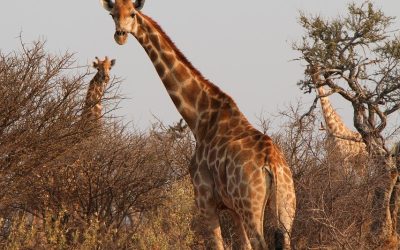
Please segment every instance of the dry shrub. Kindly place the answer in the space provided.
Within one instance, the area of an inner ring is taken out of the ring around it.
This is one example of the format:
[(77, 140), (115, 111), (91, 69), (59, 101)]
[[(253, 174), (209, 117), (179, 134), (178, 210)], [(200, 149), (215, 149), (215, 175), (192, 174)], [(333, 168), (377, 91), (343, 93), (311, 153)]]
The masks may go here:
[(134, 237), (135, 245), (138, 249), (174, 249), (194, 247), (198, 244), (198, 237), (196, 237), (196, 233), (192, 227), (192, 222), (196, 214), (195, 205), (193, 199), (193, 190), (191, 182), (188, 178), (185, 178), (180, 181), (173, 184), (172, 186), (165, 190), (166, 198), (161, 205), (154, 209), (146, 212), (142, 214), (141, 222)]
[(370, 204), (374, 186), (378, 175), (371, 167), (370, 159), (357, 156), (347, 159), (340, 158), (335, 149), (328, 143), (325, 133), (318, 130), (320, 122), (314, 114), (301, 118), (301, 108), (297, 107), (290, 107), (286, 112), (281, 112), (281, 116), (288, 118), (285, 127), (274, 136), (283, 150), (292, 169), (294, 176), (297, 200), (297, 210), (291, 237), (293, 245), (297, 249), (321, 248), (326, 249), (361, 249), (365, 247), (365, 238), (372, 209)]
[[(159, 124), (147, 133), (124, 127), (108, 117), (104, 116), (102, 129), (94, 130), (81, 121), (80, 116), (89, 76), (88, 70), (76, 68), (72, 55), (50, 55), (44, 51), (44, 42), (37, 42), (30, 45), (23, 44), (21, 51), (0, 55), (0, 216), (2, 223), (0, 230), (0, 245), (9, 248), (29, 247), (34, 248), (71, 248), (86, 249), (134, 248), (136, 234), (141, 222), (137, 217), (143, 218), (148, 211), (152, 211), (167, 201), (174, 183), (187, 175), (187, 162), (192, 150), (192, 143), (190, 135), (187, 131), (175, 131)], [(107, 91), (104, 104), (108, 111), (112, 111), (119, 99), (115, 90), (118, 80), (114, 79)]]

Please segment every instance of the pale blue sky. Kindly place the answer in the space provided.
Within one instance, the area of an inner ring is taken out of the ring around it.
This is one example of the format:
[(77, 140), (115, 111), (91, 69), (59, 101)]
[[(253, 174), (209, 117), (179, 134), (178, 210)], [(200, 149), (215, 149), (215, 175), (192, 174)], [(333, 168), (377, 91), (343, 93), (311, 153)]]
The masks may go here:
[[(290, 61), (298, 56), (291, 48), (292, 42), (300, 39), (303, 31), (297, 21), (300, 10), (310, 13), (326, 16), (336, 16), (344, 12), (349, 1), (299, 0), (274, 1), (258, 0), (249, 1), (227, 0), (207, 1), (183, 0), (147, 0), (142, 11), (156, 20), (191, 62), (209, 79), (233, 97), (243, 112), (254, 124), (261, 113), (267, 116), (285, 108), (288, 104), (301, 98), (306, 102), (311, 100), (311, 96), (304, 96), (295, 84), (302, 77), (303, 69), (299, 62)], [(137, 41), (131, 36), (126, 46), (119, 46), (113, 41), (114, 24), (110, 16), (100, 5), (98, 0), (71, 0), (67, 1), (51, 0), (30, 1), (26, 0), (3, 1), (2, 10), (0, 17), (0, 49), (4, 51), (19, 49), (19, 41), (16, 37), (22, 32), (25, 43), (41, 38), (47, 39), (47, 48), (53, 52), (62, 52), (66, 50), (75, 53), (80, 64), (89, 64), (95, 56), (107, 56), (118, 59), (112, 73), (126, 80), (121, 84), (121, 92), (127, 99), (122, 102), (117, 114), (124, 117), (127, 122), (131, 120), (140, 128), (148, 128), (153, 120), (152, 114), (168, 124), (180, 118), (146, 54)], [(375, 1), (387, 15), (400, 16), (400, 0), (395, 0)], [(350, 126), (351, 107), (334, 98), (334, 103)]]

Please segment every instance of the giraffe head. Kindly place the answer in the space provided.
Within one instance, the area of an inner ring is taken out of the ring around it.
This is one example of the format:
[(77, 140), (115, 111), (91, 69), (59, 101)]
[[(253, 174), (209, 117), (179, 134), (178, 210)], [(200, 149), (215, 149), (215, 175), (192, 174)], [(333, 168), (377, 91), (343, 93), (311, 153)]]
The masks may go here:
[(106, 56), (104, 60), (101, 60), (97, 57), (95, 57), (95, 61), (93, 61), (93, 66), (96, 70), (97, 68), (98, 73), (105, 77), (109, 77), (110, 72), (111, 68), (115, 65), (115, 59), (109, 60), (107, 56)]
[(108, 11), (112, 17), (115, 23), (116, 30), (114, 36), (115, 41), (120, 45), (125, 44), (127, 39), (128, 34), (133, 30), (136, 22), (136, 18), (135, 17), (138, 11), (143, 7), (145, 0), (136, 0), (133, 2), (130, 0), (116, 0), (113, 3), (112, 0), (100, 0), (100, 1), (104, 8)]

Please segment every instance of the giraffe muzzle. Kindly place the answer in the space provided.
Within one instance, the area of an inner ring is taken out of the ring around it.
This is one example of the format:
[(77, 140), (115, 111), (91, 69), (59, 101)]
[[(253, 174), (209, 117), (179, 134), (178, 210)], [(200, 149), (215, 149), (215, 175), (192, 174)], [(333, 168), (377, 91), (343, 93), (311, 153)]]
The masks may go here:
[(116, 42), (120, 45), (121, 45), (125, 44), (128, 36), (128, 33), (125, 31), (120, 30), (116, 30), (115, 35), (114, 33), (114, 38)]

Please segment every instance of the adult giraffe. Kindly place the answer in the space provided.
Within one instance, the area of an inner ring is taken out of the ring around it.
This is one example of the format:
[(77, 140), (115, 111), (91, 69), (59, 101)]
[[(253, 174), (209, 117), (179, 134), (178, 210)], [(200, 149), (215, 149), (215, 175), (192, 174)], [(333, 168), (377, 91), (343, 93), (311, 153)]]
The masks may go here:
[(334, 147), (344, 158), (353, 156), (362, 155), (366, 155), (366, 146), (362, 139), (360, 133), (350, 130), (344, 123), (339, 114), (335, 111), (330, 102), (324, 87), (320, 86), (317, 90), (320, 101), (322, 112), (326, 125), (325, 129), (329, 139), (333, 144)]
[(325, 125), (324, 129), (328, 137), (328, 142), (335, 155), (339, 155), (342, 160), (346, 163), (344, 167), (345, 172), (350, 172), (355, 170), (359, 176), (365, 175), (364, 174), (365, 169), (359, 161), (361, 159), (365, 159), (368, 153), (364, 142), (363, 142), (361, 134), (348, 128), (344, 123), (342, 119), (332, 106), (328, 96), (332, 93), (327, 93), (323, 86), (321, 86), (322, 81), (320, 69), (312, 69), (316, 72), (312, 76), (313, 83), (315, 83), (321, 106), (323, 117), (325, 121)]
[(232, 98), (202, 76), (176, 47), (156, 22), (140, 12), (145, 1), (116, 0), (115, 3), (109, 0), (101, 0), (102, 5), (109, 11), (116, 25), (116, 30), (114, 36), (116, 42), (121, 45), (125, 43), (130, 32), (143, 47), (153, 63), (156, 70), (173, 102), (193, 133), (196, 140), (196, 148), (189, 169), (194, 187), (196, 203), (200, 212), (206, 219), (211, 234), (213, 247), (217, 249), (223, 249), (223, 242), (220, 229), (218, 214), (218, 209), (226, 208), (232, 211), (234, 219), (239, 229), (243, 248), (264, 249), (268, 248), (263, 233), (263, 219), (265, 207), (269, 198), (272, 197), (270, 204), (275, 210), (280, 231), (283, 235), (282, 247), (290, 248), (290, 241), (289, 237), (295, 212), (295, 193), (291, 172), (282, 154), (270, 138), (252, 127), (245, 117), (239, 110)]

